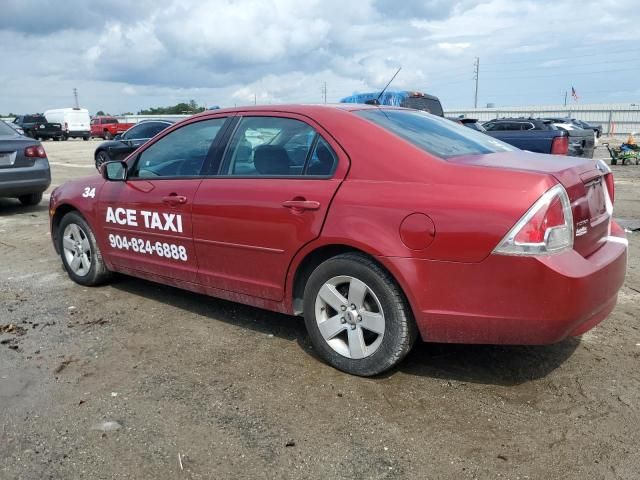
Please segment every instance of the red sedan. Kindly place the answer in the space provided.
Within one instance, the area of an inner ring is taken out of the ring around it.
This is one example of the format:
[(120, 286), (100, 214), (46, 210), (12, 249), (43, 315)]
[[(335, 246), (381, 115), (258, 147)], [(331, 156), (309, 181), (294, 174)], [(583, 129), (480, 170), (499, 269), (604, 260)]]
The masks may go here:
[(408, 109), (344, 104), (339, 106), (288, 106), (241, 108), (205, 112), (175, 124), (121, 162), (108, 162), (101, 174), (66, 183), (52, 193), (50, 207), (52, 240), (70, 277), (82, 286), (104, 283), (114, 271), (284, 313), (303, 316), (317, 354), (333, 366), (356, 375), (375, 375), (395, 365), (407, 354), (418, 334), (424, 341), (507, 344), (547, 344), (588, 331), (612, 311), (626, 272), (627, 242), (622, 229), (612, 220), (613, 178), (606, 165), (595, 161), (527, 153), (444, 119)]

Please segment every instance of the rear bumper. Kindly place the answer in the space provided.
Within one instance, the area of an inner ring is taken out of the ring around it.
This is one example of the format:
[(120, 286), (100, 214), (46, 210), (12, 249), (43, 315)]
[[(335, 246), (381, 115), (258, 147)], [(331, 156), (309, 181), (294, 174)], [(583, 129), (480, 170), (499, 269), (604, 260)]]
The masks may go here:
[(594, 327), (612, 311), (616, 303), (618, 291), (624, 282), (627, 260), (627, 243), (621, 228), (613, 224), (612, 235), (602, 247), (586, 259), (573, 250), (548, 257), (522, 257), (491, 255), (481, 263), (471, 264), (392, 258), (385, 259), (402, 279), (404, 285), (415, 285), (407, 290), (421, 335), (424, 341), (459, 343), (507, 344), (552, 344), (569, 336), (579, 335)]
[(51, 182), (51, 177), (49, 164), (46, 159), (37, 159), (32, 167), (13, 168), (4, 168), (0, 169), (0, 197), (14, 197), (26, 194), (44, 192), (49, 186)]
[(69, 131), (64, 134), (68, 137), (73, 138), (86, 137), (90, 137), (92, 133), (88, 130), (76, 130), (74, 131)]

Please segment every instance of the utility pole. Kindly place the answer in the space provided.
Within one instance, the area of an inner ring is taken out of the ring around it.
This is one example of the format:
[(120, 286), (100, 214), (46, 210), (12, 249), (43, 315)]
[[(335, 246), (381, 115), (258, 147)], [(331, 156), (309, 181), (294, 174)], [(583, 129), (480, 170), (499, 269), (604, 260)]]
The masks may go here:
[(257, 105), (257, 96), (255, 92), (254, 95), (254, 105)]
[(322, 92), (324, 104), (325, 103), (326, 105), (327, 101), (327, 83), (325, 82), (323, 82)]
[(480, 61), (479, 57), (476, 57), (476, 60), (474, 64), (474, 71), (475, 89), (474, 104), (474, 108), (477, 108), (478, 100), (478, 91), (479, 77)]
[(565, 90), (564, 97), (564, 105), (566, 108), (567, 104), (567, 96), (568, 92), (566, 91)]
[(79, 108), (78, 94), (77, 87), (76, 89), (74, 86), (73, 91), (75, 102), (75, 107), (78, 108)]

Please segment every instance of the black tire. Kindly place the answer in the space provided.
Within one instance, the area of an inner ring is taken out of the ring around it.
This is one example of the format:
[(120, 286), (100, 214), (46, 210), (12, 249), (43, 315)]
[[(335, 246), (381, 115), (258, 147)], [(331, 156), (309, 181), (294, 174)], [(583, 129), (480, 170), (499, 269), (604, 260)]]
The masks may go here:
[(59, 141), (60, 139), (60, 137), (52, 137), (53, 139), (53, 141)]
[(107, 152), (103, 150), (100, 150), (100, 151), (96, 153), (95, 159), (95, 163), (96, 169), (100, 170), (101, 165), (107, 162), (111, 161), (111, 159)]
[[(379, 374), (397, 365), (411, 349), (417, 337), (417, 330), (411, 310), (403, 293), (391, 275), (368, 256), (358, 253), (345, 253), (329, 259), (318, 266), (312, 273), (305, 287), (304, 296), (304, 319), (309, 336), (315, 350), (321, 358), (334, 367), (350, 374), (361, 376), (370, 376)], [(380, 345), (367, 357), (356, 359), (350, 358), (339, 353), (330, 346), (320, 332), (316, 318), (316, 299), (323, 285), (329, 280), (341, 276), (349, 276), (364, 282), (376, 296), (380, 303), (384, 317), (384, 332)]]
[(43, 195), (41, 191), (36, 193), (27, 194), (18, 196), (18, 199), (22, 205), (27, 206), (32, 206), (37, 205), (41, 202)]
[[(105, 265), (101, 252), (97, 244), (93, 231), (83, 217), (77, 211), (73, 211), (66, 214), (62, 219), (59, 225), (57, 233), (58, 248), (62, 259), (63, 266), (70, 278), (76, 283), (87, 286), (94, 286), (99, 285), (107, 281), (112, 275)], [(79, 275), (75, 273), (69, 264), (64, 249), (64, 233), (66, 228), (73, 224), (79, 227), (81, 231), (85, 233), (90, 246), (90, 266), (87, 273), (83, 275)]]
[(108, 131), (106, 131), (105, 130), (104, 135), (105, 140), (111, 140), (113, 139), (113, 135)]
[(83, 139), (83, 141), (87, 141), (91, 138), (88, 136), (84, 136)]

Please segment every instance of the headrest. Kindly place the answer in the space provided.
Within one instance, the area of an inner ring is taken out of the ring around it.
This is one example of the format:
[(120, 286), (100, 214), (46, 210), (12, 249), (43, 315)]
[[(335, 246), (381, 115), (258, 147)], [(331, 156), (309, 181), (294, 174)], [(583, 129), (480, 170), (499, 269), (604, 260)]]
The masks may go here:
[(290, 171), (290, 159), (287, 152), (283, 147), (275, 145), (263, 145), (255, 148), (254, 153), (254, 164), (257, 171), (263, 175), (289, 175)]

